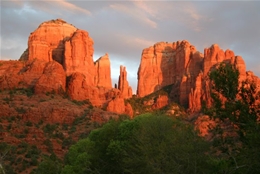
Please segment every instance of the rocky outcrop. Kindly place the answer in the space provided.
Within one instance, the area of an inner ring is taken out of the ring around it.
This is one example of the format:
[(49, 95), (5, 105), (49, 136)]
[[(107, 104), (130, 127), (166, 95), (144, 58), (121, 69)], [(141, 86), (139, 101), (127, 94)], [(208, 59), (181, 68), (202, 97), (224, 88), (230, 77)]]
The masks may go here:
[(71, 37), (73, 33), (78, 29), (72, 25), (67, 23), (60, 19), (56, 19), (58, 20), (53, 20), (45, 22), (42, 23), (35, 31), (30, 34), (28, 41), (28, 53), (25, 52), (21, 57), (22, 60), (32, 60), (36, 58), (40, 60), (49, 61), (55, 60), (58, 62), (62, 64), (63, 62), (63, 53), (65, 49), (64, 41)]
[(63, 68), (60, 64), (55, 61), (54, 61), (47, 63), (47, 64), (42, 74), (36, 83), (34, 88), (34, 92), (37, 94), (38, 93), (42, 93), (53, 92), (58, 94), (59, 93), (65, 93), (66, 89), (66, 76), (65, 72)]
[(121, 91), (121, 95), (122, 97), (128, 99), (126, 98), (131, 98), (132, 96), (132, 89), (129, 85), (127, 79), (127, 74), (126, 67), (122, 66), (120, 66), (120, 74), (118, 82), (118, 89)]
[(108, 88), (112, 88), (111, 73), (110, 66), (110, 62), (108, 54), (106, 53), (105, 55), (101, 57), (95, 62), (96, 74), (94, 82), (95, 82), (95, 86), (105, 87)]
[[(198, 74), (202, 65), (201, 62), (203, 58), (199, 52), (197, 52), (194, 46), (190, 45), (190, 43), (186, 41), (177, 41), (179, 42), (169, 43), (161, 42), (157, 43), (153, 46), (143, 50), (141, 61), (138, 72), (138, 80), (137, 95), (142, 97), (160, 89), (165, 86), (183, 81), (182, 78), (187, 78), (183, 76)], [(196, 65), (192, 64), (193, 61)]]
[(65, 44), (64, 61), (63, 65), (67, 75), (68, 76), (75, 72), (79, 72), (85, 75), (89, 81), (89, 85), (94, 85), (94, 78), (96, 74), (93, 59), (93, 55), (94, 51), (93, 46), (94, 43), (87, 32), (83, 30), (77, 30), (73, 35), (72, 37), (66, 40)]
[(160, 109), (168, 105), (169, 103), (169, 99), (167, 95), (159, 95), (157, 99), (156, 97), (154, 104), (152, 105), (152, 109)]
[(241, 56), (235, 56), (234, 52), (230, 50), (223, 51), (217, 44), (215, 44), (204, 50), (204, 55), (197, 51), (196, 48), (187, 41), (180, 41), (172, 43), (162, 42), (157, 43), (153, 46), (143, 50), (141, 61), (138, 72), (138, 81), (137, 94), (140, 98), (160, 89), (165, 86), (172, 84), (172, 89), (170, 97), (172, 101), (178, 102), (183, 106), (189, 109), (190, 112), (195, 112), (200, 111), (203, 99), (206, 102), (207, 106), (211, 106), (211, 100), (210, 93), (211, 83), (208, 76), (209, 72), (222, 62), (227, 62), (236, 66), (240, 73), (240, 81), (250, 78), (246, 71), (245, 64)]
[(115, 112), (121, 114), (125, 113), (125, 103), (123, 98), (117, 97), (115, 99), (111, 100), (108, 104), (106, 110), (107, 108), (107, 111)]
[(107, 111), (114, 112), (120, 114), (126, 114), (130, 116), (132, 119), (133, 115), (133, 111), (132, 106), (128, 103), (125, 104), (124, 98), (118, 97), (117, 97), (112, 100), (108, 102), (108, 104), (106, 108)]
[(195, 125), (195, 129), (199, 131), (199, 135), (203, 137), (205, 137), (209, 139), (213, 135), (210, 135), (210, 130), (211, 130), (216, 126), (216, 122), (214, 120), (210, 119), (211, 118), (207, 115), (202, 115), (200, 116), (196, 119), (196, 120), (194, 124)]
[[(32, 75), (36, 77), (32, 80), (34, 84), (30, 84), (34, 88), (36, 93), (44, 93), (50, 91), (58, 92), (63, 91), (67, 91), (72, 100), (90, 100), (93, 105), (102, 107), (114, 98), (118, 96), (122, 98), (130, 98), (132, 95), (132, 90), (127, 81), (127, 74), (125, 68), (121, 67), (120, 66), (119, 88), (117, 89), (112, 88), (112, 83), (109, 57), (107, 53), (94, 62), (93, 57), (94, 50), (93, 45), (94, 43), (88, 32), (83, 30), (78, 29), (71, 25), (60, 19), (43, 22), (29, 37), (28, 44), (28, 49), (25, 50), (20, 59), (27, 65), (27, 61), (31, 61), (38, 60), (43, 62), (43, 64), (48, 64), (45, 69), (45, 65), (41, 67), (41, 73)], [(5, 80), (5, 85), (9, 90), (10, 86), (17, 87), (17, 81), (13, 85), (9, 79), (9, 81)], [(65, 79), (67, 75), (68, 78), (67, 85)], [(18, 72), (23, 67), (19, 67)], [(25, 67), (23, 71), (28, 71)]]
[(59, 18), (55, 20), (47, 21), (42, 23), (35, 31), (30, 34), (28, 41), (28, 48), (22, 55), (20, 59), (24, 61), (37, 59), (42, 61), (49, 62), (54, 60), (60, 63), (63, 67), (65, 71), (67, 76), (69, 76), (73, 73), (78, 72), (85, 75), (87, 80), (86, 83), (91, 86), (99, 86), (112, 88), (110, 73), (110, 63), (109, 58), (107, 54), (99, 59), (94, 63), (93, 59), (93, 55), (94, 51), (93, 46), (94, 43), (92, 39), (89, 35), (87, 31), (81, 30), (76, 28), (72, 25), (67, 23)]
[(47, 64), (47, 62), (38, 60), (36, 58), (36, 60), (24, 62), (16, 61), (1, 61), (0, 72), (0, 89), (5, 89), (24, 88), (33, 88), (39, 79), (42, 75)]
[(101, 87), (92, 86), (88, 85), (88, 83), (85, 75), (80, 73), (73, 73), (70, 77), (68, 81), (67, 88), (68, 95), (73, 99), (76, 100), (84, 100), (88, 99), (94, 106), (99, 106), (103, 107), (103, 105), (117, 96), (121, 95), (120, 94), (120, 92), (118, 89)]
[(0, 66), (0, 89), (10, 89), (25, 88), (29, 88), (34, 89), (35, 93), (57, 92), (58, 93), (66, 91), (65, 89), (66, 85), (66, 76), (64, 71), (62, 67), (59, 63), (55, 62), (47, 62), (36, 59), (34, 60), (25, 62), (15, 61), (4, 61), (0, 62), (3, 66)]

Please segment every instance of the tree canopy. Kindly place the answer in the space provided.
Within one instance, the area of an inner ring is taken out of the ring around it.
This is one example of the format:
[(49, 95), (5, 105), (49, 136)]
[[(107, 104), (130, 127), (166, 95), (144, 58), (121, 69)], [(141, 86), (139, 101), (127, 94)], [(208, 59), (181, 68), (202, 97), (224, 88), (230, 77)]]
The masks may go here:
[[(260, 115), (260, 107), (257, 101), (260, 95), (254, 82), (247, 79), (239, 83), (239, 72), (234, 65), (226, 63), (221, 63), (217, 68), (210, 73), (210, 79), (213, 83), (212, 91), (211, 93), (213, 101), (213, 106), (210, 108), (205, 110), (208, 115), (217, 120), (219, 124), (216, 128), (218, 131), (216, 135), (222, 143), (216, 145), (221, 147), (222, 152), (227, 154), (231, 164), (227, 167), (229, 172), (240, 173), (260, 173), (260, 128), (258, 120)], [(227, 134), (228, 129), (233, 131), (237, 135), (231, 134)]]
[(63, 174), (72, 173), (136, 173), (134, 174), (143, 173), (207, 173), (210, 169), (209, 156), (205, 154), (209, 148), (208, 144), (197, 135), (192, 126), (179, 120), (170, 118), (166, 116), (162, 115), (145, 114), (137, 117), (135, 119), (131, 120), (118, 121), (112, 120), (101, 128), (97, 130), (92, 131), (88, 138), (81, 140), (76, 144), (71, 147), (66, 157), (65, 166), (62, 171)]

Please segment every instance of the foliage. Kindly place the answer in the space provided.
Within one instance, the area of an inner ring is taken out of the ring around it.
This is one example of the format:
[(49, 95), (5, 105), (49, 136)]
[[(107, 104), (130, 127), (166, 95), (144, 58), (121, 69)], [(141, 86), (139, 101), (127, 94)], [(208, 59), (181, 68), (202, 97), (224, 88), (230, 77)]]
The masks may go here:
[(214, 83), (213, 86), (214, 91), (216, 91), (220, 93), (229, 100), (233, 100), (235, 99), (238, 92), (238, 87), (239, 81), (238, 83), (239, 71), (233, 65), (229, 64), (221, 63), (217, 69), (217, 70), (211, 72), (209, 76), (211, 80), (213, 80)]
[[(1, 144), (0, 142), (0, 163), (1, 163), (6, 174), (10, 174), (15, 173), (21, 173), (29, 167), (31, 166), (35, 166), (38, 164), (38, 160), (40, 156), (41, 152), (36, 146), (31, 146), (28, 144), (24, 142), (22, 142), (16, 146), (12, 146), (6, 143), (2, 142)], [(0, 173), (4, 171), (0, 169)]]
[[(227, 170), (237, 173), (259, 173), (260, 159), (260, 127), (257, 120), (260, 115), (260, 107), (257, 101), (260, 95), (256, 90), (256, 85), (251, 81), (247, 80), (242, 82), (239, 87), (239, 72), (233, 65), (221, 63), (218, 68), (210, 73), (210, 78), (213, 82), (212, 98), (214, 102), (212, 107), (205, 110), (205, 113), (211, 116), (215, 119), (218, 119), (220, 124), (216, 127), (218, 130), (216, 137), (220, 138), (221, 143), (216, 145), (226, 156), (226, 163), (230, 163), (227, 166)], [(226, 134), (227, 130), (227, 123), (237, 135), (230, 135)]]
[(80, 141), (71, 147), (65, 158), (65, 166), (62, 171), (63, 174), (68, 173), (153, 173), (207, 173), (210, 169), (211, 161), (206, 153), (209, 147), (207, 143), (202, 140), (194, 131), (193, 127), (179, 120), (170, 118), (162, 115), (146, 114), (137, 117), (131, 121), (127, 119), (122, 121), (118, 120), (111, 120), (102, 127), (91, 132), (88, 138), (80, 140)]
[(37, 174), (47, 174), (45, 173), (52, 174), (59, 174), (61, 171), (61, 164), (57, 159), (56, 157), (52, 157), (53, 155), (52, 153), (52, 155), (48, 157), (46, 156), (43, 160), (39, 165), (35, 172)]

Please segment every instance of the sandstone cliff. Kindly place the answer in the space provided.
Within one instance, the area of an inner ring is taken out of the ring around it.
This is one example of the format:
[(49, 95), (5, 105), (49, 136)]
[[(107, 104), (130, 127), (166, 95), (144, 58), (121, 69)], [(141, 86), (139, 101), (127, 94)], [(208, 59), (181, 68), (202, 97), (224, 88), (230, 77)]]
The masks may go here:
[(247, 79), (254, 79), (255, 83), (260, 80), (251, 73), (247, 73), (244, 61), (241, 56), (235, 56), (234, 52), (230, 50), (223, 51), (217, 44), (212, 45), (211, 47), (204, 50), (204, 55), (195, 50), (197, 49), (187, 41), (181, 41), (170, 43), (160, 42), (151, 47), (143, 49), (141, 61), (138, 72), (138, 79), (137, 96), (142, 97), (154, 92), (169, 84), (173, 84), (171, 95), (171, 100), (175, 101), (188, 108), (190, 112), (195, 112), (200, 111), (203, 99), (209, 107), (211, 103), (210, 90), (210, 81), (208, 75), (211, 69), (215, 68), (215, 66), (221, 62), (228, 62), (235, 65), (238, 69), (240, 73), (240, 81)]
[[(112, 84), (111, 75), (109, 55), (107, 53), (94, 62), (93, 58), (94, 50), (93, 46), (94, 42), (87, 31), (80, 30), (60, 19), (43, 22), (34, 32), (30, 34), (28, 41), (28, 48), (25, 50), (20, 59), (26, 64), (29, 64), (26, 62), (42, 62), (41, 67), (37, 69), (37, 73), (33, 74), (29, 81), (27, 80), (25, 87), (33, 87), (36, 93), (44, 93), (50, 90), (57, 92), (60, 91), (66, 91), (71, 98), (75, 100), (90, 100), (94, 106), (104, 107), (111, 101), (118, 96), (123, 99), (132, 97), (132, 89), (129, 85), (127, 79), (127, 74), (125, 68), (120, 67), (120, 73), (118, 89), (112, 88)], [(2, 83), (5, 83), (4, 88), (8, 89), (12, 87), (17, 87), (17, 75), (15, 72), (13, 77), (7, 74), (3, 75), (6, 76)], [(21, 71), (23, 67), (18, 63), (20, 67), (17, 67), (17, 71)], [(47, 71), (45, 67), (48, 64), (49, 69)], [(57, 62), (55, 63), (47, 63), (49, 62)], [(26, 75), (30, 76), (30, 72)], [(67, 76), (67, 83), (65, 80)], [(114, 111), (111, 108), (110, 111)]]
[(96, 86), (104, 87), (108, 88), (112, 88), (111, 72), (110, 67), (110, 62), (108, 54), (106, 53), (105, 55), (101, 57), (95, 62), (96, 74), (95, 79), (94, 81)]
[(122, 66), (120, 66), (120, 74), (118, 82), (118, 89), (121, 91), (121, 95), (122, 97), (128, 99), (126, 98), (131, 98), (132, 96), (132, 89), (129, 85), (127, 79), (127, 74), (126, 67)]
[(72, 37), (67, 39), (65, 42), (65, 46), (64, 59), (63, 65), (67, 75), (69, 76), (70, 75), (74, 72), (79, 72), (85, 75), (88, 77), (90, 85), (94, 85), (94, 76), (96, 75), (95, 70), (93, 59), (93, 55), (94, 51), (93, 46), (94, 43), (92, 39), (86, 31), (78, 29), (75, 33), (73, 33)]
[(35, 31), (30, 34), (28, 41), (28, 52), (27, 54), (23, 54), (20, 59), (25, 60), (32, 60), (36, 58), (41, 60), (50, 61), (55, 60), (60, 63), (62, 64), (63, 60), (63, 53), (65, 48), (64, 41), (71, 37), (73, 34), (77, 29), (73, 25), (69, 24), (64, 21), (60, 19), (56, 19), (58, 20), (53, 20), (45, 22), (42, 23)]

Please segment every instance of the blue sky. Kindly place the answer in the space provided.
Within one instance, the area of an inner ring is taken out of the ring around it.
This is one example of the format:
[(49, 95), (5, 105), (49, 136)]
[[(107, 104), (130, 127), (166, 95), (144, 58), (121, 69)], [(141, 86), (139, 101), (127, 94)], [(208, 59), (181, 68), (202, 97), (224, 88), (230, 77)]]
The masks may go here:
[(260, 77), (260, 1), (158, 1), (110, 1), (106, 0), (100, 1), (68, 1), (64, 0), (46, 1), (11, 1), (1, 0), (1, 60), (18, 59), (23, 52), (27, 47), (27, 42), (29, 34), (35, 30), (42, 22), (54, 19), (60, 18), (72, 24), (78, 28), (88, 31), (94, 42), (94, 60), (108, 52), (111, 62), (111, 70), (113, 82), (116, 83), (118, 78), (120, 65), (126, 66), (128, 73), (128, 80), (135, 91), (137, 84), (137, 72), (141, 57), (142, 50), (160, 41), (174, 42), (180, 40), (187, 40), (198, 49), (197, 50), (203, 53), (204, 49), (216, 43), (224, 50), (229, 49), (233, 50), (236, 55), (242, 56), (246, 63), (247, 69), (252, 71)]

